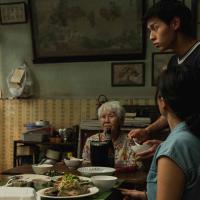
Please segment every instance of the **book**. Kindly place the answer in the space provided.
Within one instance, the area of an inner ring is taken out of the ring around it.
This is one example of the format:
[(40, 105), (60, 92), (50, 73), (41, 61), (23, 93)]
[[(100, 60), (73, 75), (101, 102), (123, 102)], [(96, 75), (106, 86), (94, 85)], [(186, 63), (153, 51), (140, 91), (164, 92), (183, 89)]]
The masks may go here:
[(131, 117), (129, 118), (133, 117), (131, 118), (136, 117), (136, 113), (125, 113), (125, 118), (128, 118)]

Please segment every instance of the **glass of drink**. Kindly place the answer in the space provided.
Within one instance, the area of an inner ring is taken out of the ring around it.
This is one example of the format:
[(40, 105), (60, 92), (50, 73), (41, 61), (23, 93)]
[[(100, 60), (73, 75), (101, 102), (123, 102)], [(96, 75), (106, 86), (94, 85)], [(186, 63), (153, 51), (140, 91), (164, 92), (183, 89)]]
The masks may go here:
[(90, 144), (90, 157), (92, 166), (108, 166), (108, 155), (109, 145), (108, 141), (91, 141)]

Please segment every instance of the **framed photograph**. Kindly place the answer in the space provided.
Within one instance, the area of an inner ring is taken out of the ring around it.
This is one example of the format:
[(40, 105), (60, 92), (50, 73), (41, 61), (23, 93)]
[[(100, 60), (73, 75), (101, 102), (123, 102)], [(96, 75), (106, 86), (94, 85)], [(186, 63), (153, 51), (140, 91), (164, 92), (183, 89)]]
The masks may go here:
[(156, 86), (158, 78), (160, 74), (163, 70), (164, 69), (166, 68), (168, 63), (170, 59), (174, 54), (175, 53), (169, 52), (164, 53), (156, 52), (152, 54), (152, 86)]
[(0, 20), (2, 25), (10, 24), (14, 24), (25, 23), (27, 22), (27, 15), (26, 6), (25, 2), (17, 2), (13, 3), (6, 3), (0, 4)]
[(111, 72), (112, 86), (144, 86), (145, 84), (145, 67), (144, 62), (120, 62), (118, 63), (112, 63), (111, 66)]
[(104, 0), (75, 0), (29, 0), (30, 8), (33, 47), (34, 63), (68, 62), (79, 61), (117, 60), (126, 60), (141, 59), (145, 58), (145, 48), (146, 44), (145, 33), (145, 28), (142, 22), (142, 17), (144, 13), (144, 0), (122, 0), (124, 1), (114, 0), (110, 1)]

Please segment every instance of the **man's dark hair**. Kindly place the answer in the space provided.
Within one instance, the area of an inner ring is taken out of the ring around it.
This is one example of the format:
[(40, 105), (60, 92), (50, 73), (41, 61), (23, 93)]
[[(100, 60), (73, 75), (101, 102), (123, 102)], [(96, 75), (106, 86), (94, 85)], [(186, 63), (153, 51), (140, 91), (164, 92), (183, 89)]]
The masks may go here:
[(151, 7), (149, 9), (145, 15), (144, 17), (144, 21), (146, 24), (148, 20), (154, 17), (161, 19), (164, 23), (165, 22), (168, 26), (174, 17), (178, 17), (180, 20), (180, 32), (188, 36), (193, 37), (195, 36), (194, 31), (194, 25), (193, 23), (192, 14), (190, 10), (187, 6), (185, 6), (183, 2), (176, 0), (160, 0), (160, 1), (156, 3)]

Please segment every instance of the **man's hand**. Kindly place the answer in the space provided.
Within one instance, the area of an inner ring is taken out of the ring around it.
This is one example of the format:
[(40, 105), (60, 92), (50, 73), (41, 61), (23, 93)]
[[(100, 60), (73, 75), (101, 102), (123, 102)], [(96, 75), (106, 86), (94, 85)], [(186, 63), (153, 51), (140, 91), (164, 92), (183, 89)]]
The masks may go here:
[(147, 140), (149, 136), (148, 131), (147, 129), (143, 128), (139, 128), (131, 130), (128, 134), (128, 137), (131, 139), (136, 138), (138, 143), (142, 143)]
[(152, 147), (150, 147), (150, 148), (142, 152), (138, 153), (136, 153), (136, 155), (138, 158), (138, 160), (142, 160), (150, 158), (153, 156), (159, 144), (163, 142), (164, 141), (158, 140), (148, 140), (142, 144), (147, 144)]

